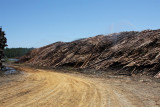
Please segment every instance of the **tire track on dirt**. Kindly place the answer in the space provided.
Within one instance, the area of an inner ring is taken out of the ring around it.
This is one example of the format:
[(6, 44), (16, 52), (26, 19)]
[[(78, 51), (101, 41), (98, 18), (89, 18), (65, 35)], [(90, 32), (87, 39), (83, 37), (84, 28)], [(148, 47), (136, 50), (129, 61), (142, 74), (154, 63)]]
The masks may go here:
[[(128, 97), (124, 96), (123, 97), (121, 93), (123, 92), (117, 89), (113, 91), (113, 87), (109, 85), (107, 85), (101, 84), (95, 81), (91, 81), (90, 79), (85, 78), (67, 74), (61, 73), (51, 72), (48, 70), (33, 69), (25, 67), (21, 67), (21, 71), (25, 71), (27, 76), (24, 75), (25, 80), (23, 81), (18, 81), (17, 84), (15, 80), (11, 85), (12, 86), (5, 86), (3, 91), (3, 87), (0, 87), (1, 90), (0, 95), (0, 99), (1, 107), (17, 107), (21, 106), (36, 107), (85, 107), (122, 107), (126, 101), (128, 105), (129, 106), (134, 106)], [(134, 107), (139, 106), (138, 104), (142, 105), (143, 104), (139, 103)], [(124, 102), (123, 100), (119, 98), (123, 98)], [(135, 95), (134, 98), (136, 99)]]

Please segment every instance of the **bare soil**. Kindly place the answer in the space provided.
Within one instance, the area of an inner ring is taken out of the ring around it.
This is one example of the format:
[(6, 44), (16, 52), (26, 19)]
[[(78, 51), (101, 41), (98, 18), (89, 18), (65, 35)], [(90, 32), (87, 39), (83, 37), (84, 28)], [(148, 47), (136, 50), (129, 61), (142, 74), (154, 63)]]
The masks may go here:
[(31, 106), (37, 107), (41, 106), (42, 107), (160, 107), (160, 83), (153, 81), (149, 79), (143, 78), (138, 81), (134, 81), (131, 77), (111, 76), (109, 77), (101, 78), (97, 76), (92, 76), (86, 75), (79, 73), (62, 73), (56, 72), (52, 70), (37, 69), (28, 67), (18, 66), (14, 68), (24, 72), (14, 75), (0, 76), (0, 103), (1, 107), (11, 107), (28, 106), (33, 107)]

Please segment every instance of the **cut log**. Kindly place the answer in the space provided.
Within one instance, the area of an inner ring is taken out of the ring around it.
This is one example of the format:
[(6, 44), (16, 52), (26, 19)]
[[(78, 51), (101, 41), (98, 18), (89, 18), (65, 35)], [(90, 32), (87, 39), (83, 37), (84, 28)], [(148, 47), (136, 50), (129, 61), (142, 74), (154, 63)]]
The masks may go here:
[(160, 79), (160, 71), (153, 77)]

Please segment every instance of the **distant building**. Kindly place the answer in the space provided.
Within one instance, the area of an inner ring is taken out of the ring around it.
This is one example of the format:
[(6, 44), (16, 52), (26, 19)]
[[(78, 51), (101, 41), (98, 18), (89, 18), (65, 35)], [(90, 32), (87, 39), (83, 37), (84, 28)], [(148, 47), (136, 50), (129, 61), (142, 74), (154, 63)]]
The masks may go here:
[(5, 59), (4, 58), (4, 49), (7, 45), (6, 42), (7, 44), (7, 40), (5, 36), (5, 32), (1, 30), (3, 29), (0, 27), (0, 68), (1, 70), (4, 66)]

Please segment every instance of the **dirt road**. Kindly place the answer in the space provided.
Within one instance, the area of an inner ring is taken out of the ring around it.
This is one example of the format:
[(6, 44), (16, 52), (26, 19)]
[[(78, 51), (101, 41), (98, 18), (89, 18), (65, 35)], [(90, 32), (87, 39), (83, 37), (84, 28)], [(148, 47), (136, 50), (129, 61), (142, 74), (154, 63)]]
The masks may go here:
[(19, 75), (12, 76), (12, 78), (7, 77), (9, 79), (5, 80), (4, 79), (5, 77), (0, 79), (1, 80), (0, 89), (0, 106), (3, 107), (18, 107), (23, 106), (28, 107), (26, 106), (35, 107), (143, 107), (145, 106), (141, 99), (132, 93), (126, 90), (120, 89), (120, 87), (113, 86), (109, 84), (105, 84), (93, 78), (89, 78), (81, 76), (71, 75), (69, 74), (52, 72), (48, 70), (44, 70), (27, 68), (25, 67), (26, 68), (21, 68), (21, 70), (26, 71), (24, 73), (18, 76)]

